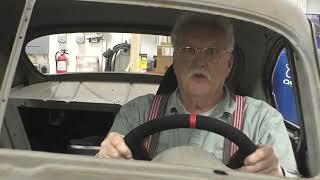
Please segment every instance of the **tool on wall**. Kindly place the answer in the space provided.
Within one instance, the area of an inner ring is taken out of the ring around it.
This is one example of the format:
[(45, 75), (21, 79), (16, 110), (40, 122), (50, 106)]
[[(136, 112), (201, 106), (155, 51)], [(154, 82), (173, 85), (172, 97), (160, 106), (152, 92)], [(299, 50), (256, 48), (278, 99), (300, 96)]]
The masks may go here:
[(114, 71), (118, 53), (122, 50), (125, 52), (128, 52), (131, 46), (131, 45), (127, 43), (127, 41), (124, 43), (122, 43), (115, 46), (111, 49), (109, 48), (105, 53), (104, 51), (103, 55), (106, 59), (106, 62), (105, 71)]

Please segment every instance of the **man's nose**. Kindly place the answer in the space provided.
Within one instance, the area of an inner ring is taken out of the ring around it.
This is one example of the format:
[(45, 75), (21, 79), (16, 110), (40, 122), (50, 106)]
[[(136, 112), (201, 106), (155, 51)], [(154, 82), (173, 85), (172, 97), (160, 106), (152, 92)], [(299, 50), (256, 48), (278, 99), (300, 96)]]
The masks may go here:
[(200, 67), (206, 67), (208, 63), (207, 57), (206, 59), (203, 55), (204, 54), (199, 53), (201, 54), (195, 54), (192, 59), (193, 64), (196, 68), (197, 66)]

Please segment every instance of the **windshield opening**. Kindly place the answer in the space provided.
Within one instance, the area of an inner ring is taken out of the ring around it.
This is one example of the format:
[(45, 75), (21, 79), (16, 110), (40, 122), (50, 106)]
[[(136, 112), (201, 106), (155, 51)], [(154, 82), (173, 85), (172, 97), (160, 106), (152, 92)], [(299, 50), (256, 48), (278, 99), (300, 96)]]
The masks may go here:
[(320, 58), (320, 15), (307, 15), (308, 18), (312, 21), (314, 29), (314, 33), (315, 41), (317, 49), (318, 58)]
[[(43, 108), (44, 103), (36, 106), (23, 106), (17, 107), (30, 141), (31, 149), (41, 151), (71, 154), (95, 155), (100, 145), (116, 120), (116, 116), (121, 107), (125, 107), (124, 101), (119, 101), (120, 98), (137, 97), (141, 93), (148, 93), (145, 87), (131, 83), (125, 84), (89, 83), (81, 81), (79, 82), (53, 82), (62, 84), (56, 89), (60, 93), (54, 93), (56, 100), (70, 102), (70, 97), (80, 97), (78, 102), (69, 103), (51, 102), (51, 107)], [(55, 34), (39, 38), (29, 42), (25, 50), (30, 60), (38, 71), (46, 75), (56, 75), (70, 73), (77, 75), (83, 73), (105, 73), (112, 72), (135, 73), (150, 73), (163, 74), (173, 61), (173, 50), (170, 37), (158, 35), (100, 32), (79, 32), (77, 33)], [(260, 83), (263, 79), (262, 75), (265, 70), (265, 59), (268, 55), (266, 49), (269, 38), (265, 35), (275, 35), (275, 32), (252, 23), (234, 20), (235, 30), (235, 45), (239, 50), (233, 52), (234, 62), (233, 76), (229, 77), (230, 86), (235, 93), (248, 95), (261, 100), (267, 100), (264, 87)], [(213, 56), (215, 51), (204, 51), (216, 45), (212, 42), (205, 47), (198, 43), (194, 43), (196, 48), (200, 45), (201, 51), (193, 51), (198, 49), (191, 49), (186, 41), (180, 57), (186, 58), (191, 56), (199, 58)], [(206, 76), (212, 75), (203, 75), (200, 71), (193, 76), (195, 86), (200, 82), (206, 82)], [(93, 104), (95, 96), (103, 97), (113, 103)], [(77, 95), (66, 96), (71, 86), (75, 87)], [(289, 141), (287, 137), (288, 148), (292, 159), (294, 158)], [(83, 102), (91, 103), (89, 107), (84, 110)], [(130, 122), (134, 121), (134, 113), (129, 113)], [(227, 57), (232, 53), (223, 53), (223, 57)], [(47, 84), (43, 84), (43, 89), (54, 89), (48, 88)], [(276, 140), (281, 140), (278, 135), (274, 135)], [(285, 126), (281, 126), (283, 131), (286, 135)], [(183, 62), (180, 66), (189, 67)], [(284, 120), (277, 111), (279, 119)], [(214, 69), (209, 72), (215, 72), (220, 69)], [(139, 93), (133, 95), (134, 90)], [(136, 108), (133, 112), (140, 112)], [(82, 86), (78, 86), (81, 82)]]
[(70, 33), (49, 35), (37, 38), (28, 43), (25, 50), (30, 60), (38, 71), (44, 74), (49, 75), (71, 73), (94, 73), (115, 72), (132, 73), (155, 74), (163, 74), (172, 63), (173, 49), (171, 43), (171, 38), (167, 36), (143, 34), (119, 33), (95, 32), (82, 32), (78, 33)]

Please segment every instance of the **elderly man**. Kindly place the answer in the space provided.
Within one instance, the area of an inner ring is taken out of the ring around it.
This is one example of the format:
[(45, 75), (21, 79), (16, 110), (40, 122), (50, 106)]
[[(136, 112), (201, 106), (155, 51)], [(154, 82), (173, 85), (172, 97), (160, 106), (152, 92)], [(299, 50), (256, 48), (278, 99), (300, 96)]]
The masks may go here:
[[(177, 22), (172, 32), (172, 40), (174, 48), (174, 56), (173, 67), (177, 78), (178, 86), (175, 92), (170, 95), (165, 115), (176, 113), (180, 114), (191, 113), (207, 116), (218, 119), (227, 123), (231, 123), (232, 115), (239, 104), (237, 104), (234, 97), (224, 85), (233, 65), (233, 59), (232, 54), (234, 43), (233, 27), (229, 19), (218, 16), (188, 14), (181, 17)], [(244, 97), (243, 124), (243, 131), (259, 148), (245, 159), (243, 167), (238, 170), (245, 172), (261, 173), (279, 176), (288, 176), (297, 174), (297, 169), (290, 141), (283, 121), (283, 117), (272, 107), (262, 101), (248, 97)], [(127, 134), (132, 129), (145, 122), (153, 99), (155, 95), (147, 95), (137, 98), (122, 107), (115, 120), (110, 132), (102, 143), (98, 156), (102, 158), (121, 158), (130, 159), (132, 156), (131, 152), (124, 142), (123, 135)], [(166, 131), (160, 134), (156, 151), (157, 154), (171, 147), (186, 145), (197, 146), (213, 154), (220, 159), (224, 159), (224, 138), (216, 134), (196, 129), (176, 129)], [(171, 111), (175, 108), (175, 112)]]

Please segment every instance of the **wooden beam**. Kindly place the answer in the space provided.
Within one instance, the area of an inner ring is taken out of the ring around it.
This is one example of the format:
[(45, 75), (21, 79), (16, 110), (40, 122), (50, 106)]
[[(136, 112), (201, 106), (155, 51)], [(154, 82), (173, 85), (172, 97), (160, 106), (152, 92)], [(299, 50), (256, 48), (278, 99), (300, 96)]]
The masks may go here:
[(131, 42), (130, 57), (129, 72), (138, 72), (140, 71), (139, 66), (139, 61), (140, 45), (140, 34), (132, 34), (131, 38)]

